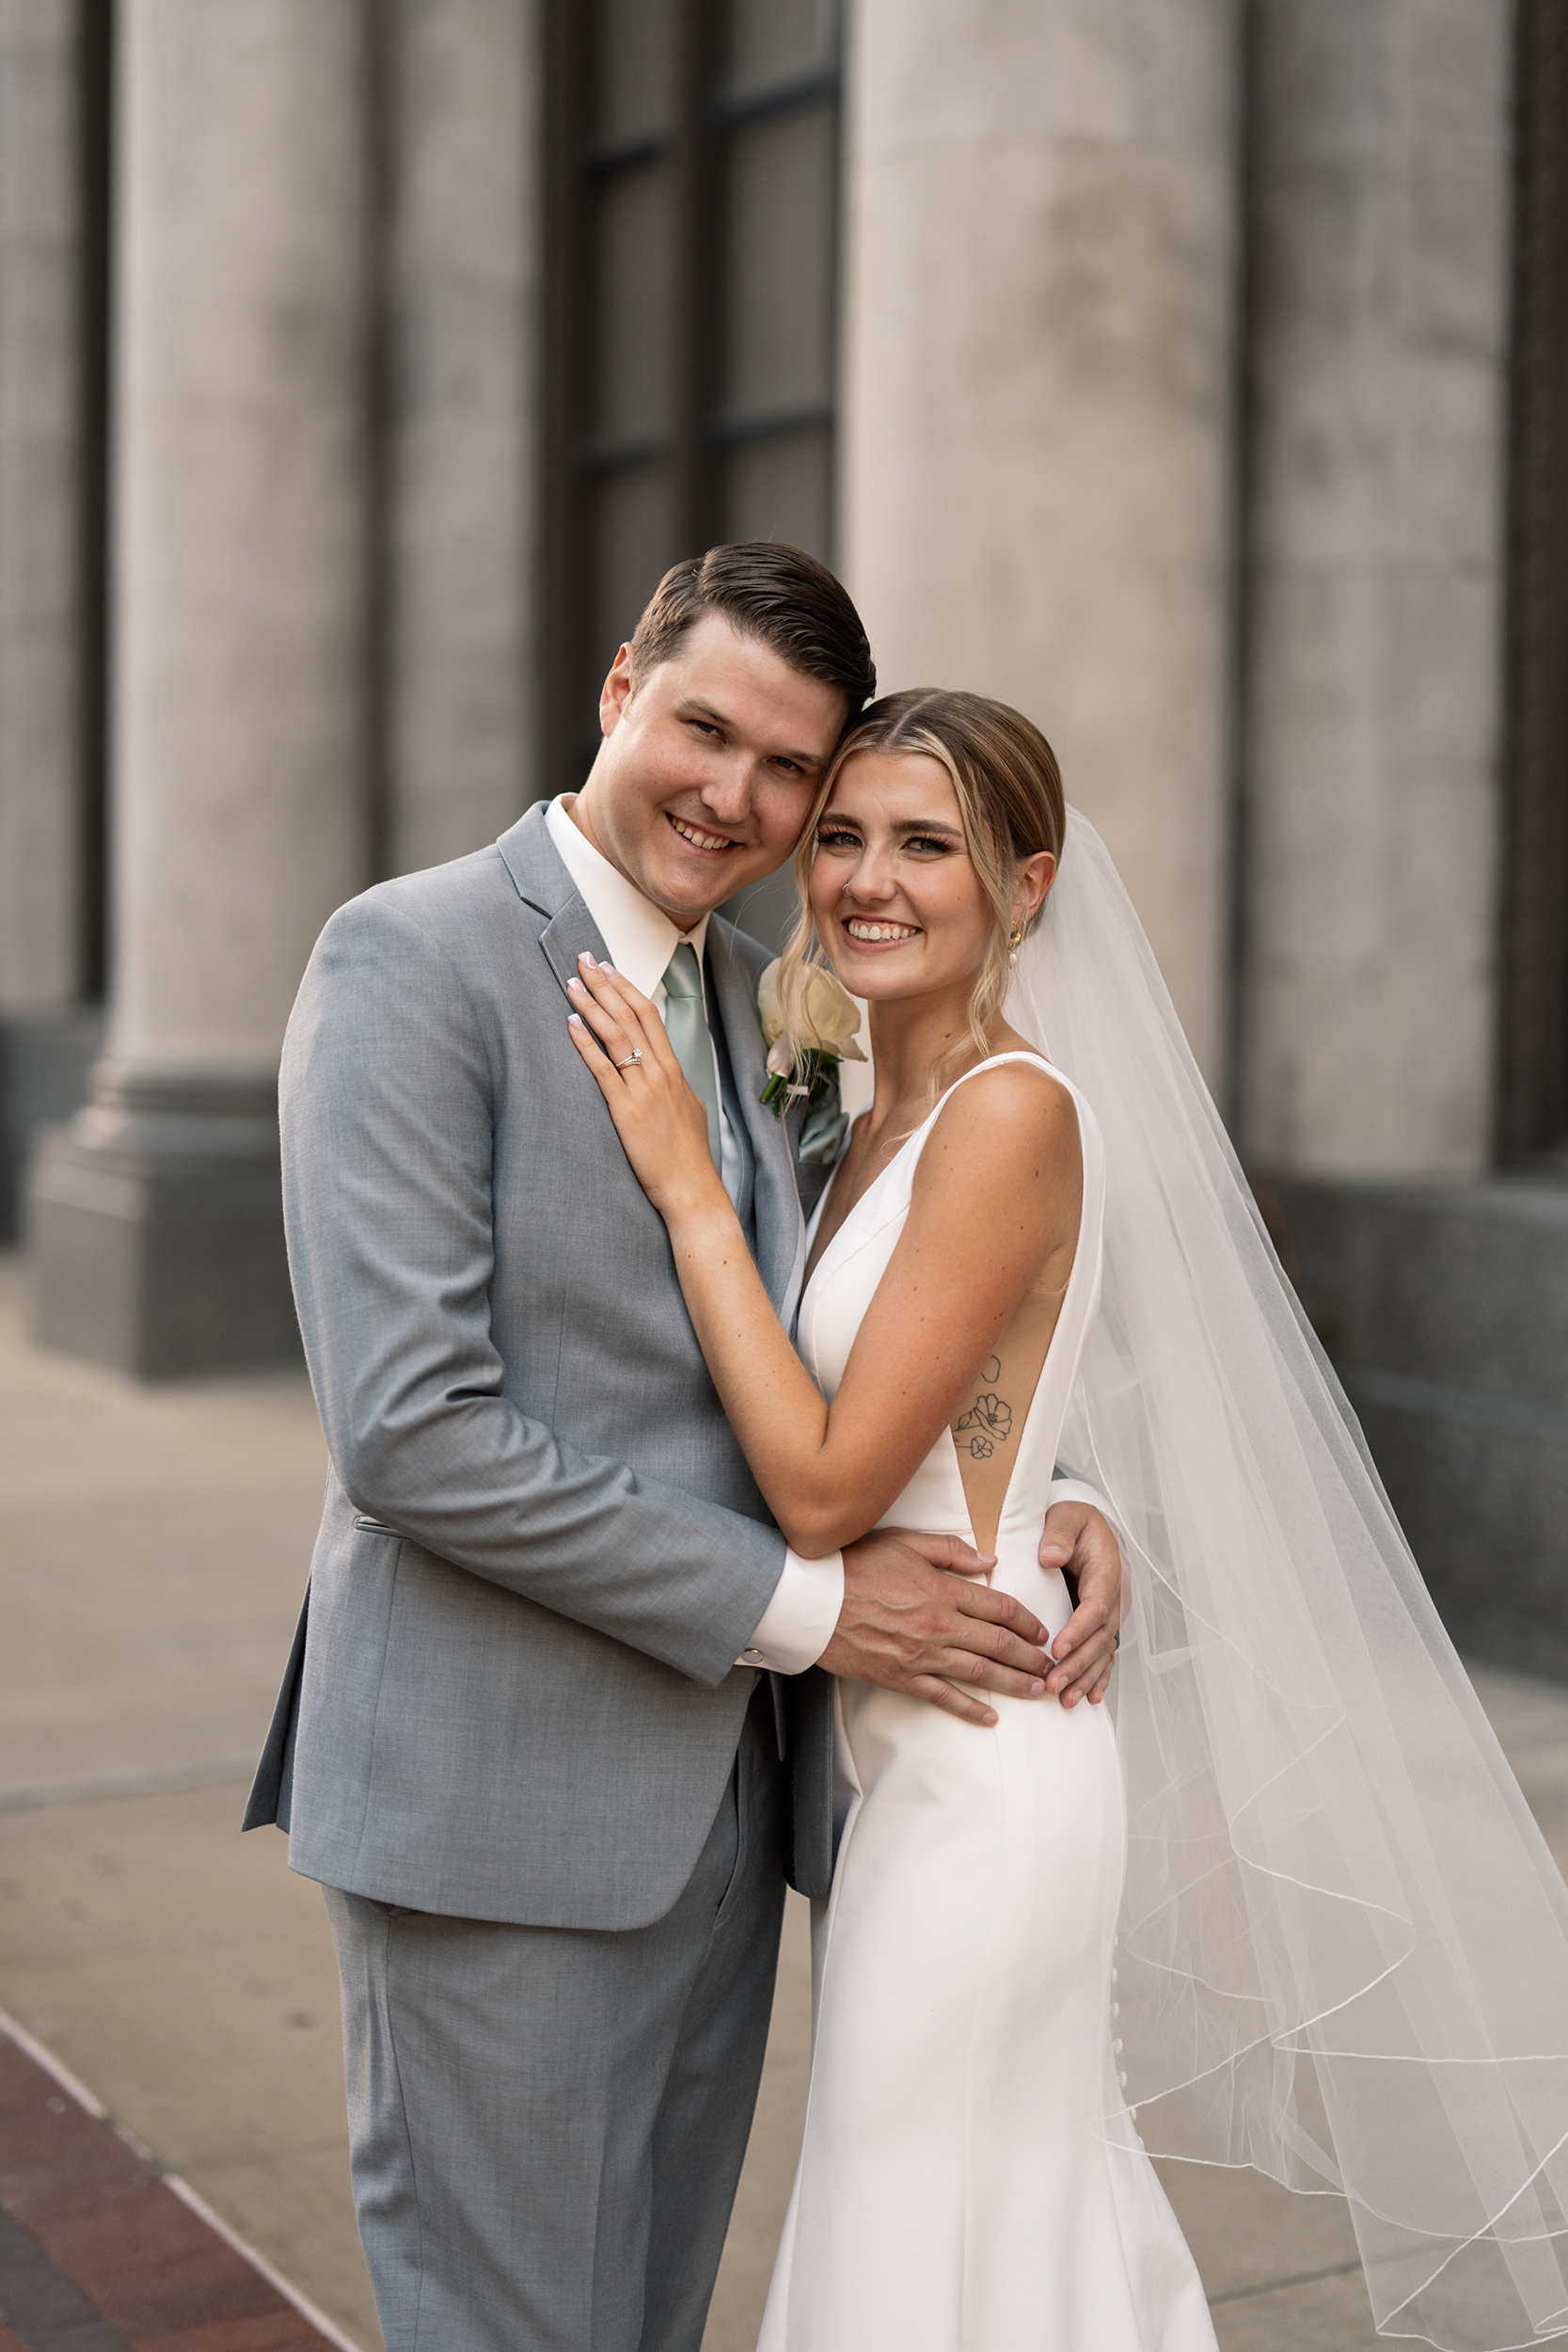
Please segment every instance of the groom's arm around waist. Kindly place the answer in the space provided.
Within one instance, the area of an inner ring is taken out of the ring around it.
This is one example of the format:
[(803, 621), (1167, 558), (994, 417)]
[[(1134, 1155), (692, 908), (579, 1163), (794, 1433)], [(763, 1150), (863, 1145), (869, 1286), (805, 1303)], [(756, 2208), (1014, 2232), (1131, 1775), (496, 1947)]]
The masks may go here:
[[(508, 1399), (492, 1327), (494, 1131), (504, 1049), (494, 1008), (477, 999), (451, 952), (413, 914), (378, 893), (339, 911), (317, 945), (290, 1025), (279, 1082), (290, 1263), (311, 1376), (336, 1471), (356, 1508), (453, 1564), (614, 1638), (710, 1686), (723, 1678), (761, 1621), (785, 1563), (784, 1537), (768, 1525), (642, 1475), (621, 1460), (575, 1450)], [(583, 1247), (613, 1248), (614, 1235), (583, 1233)], [(538, 947), (519, 925), (519, 956)]]

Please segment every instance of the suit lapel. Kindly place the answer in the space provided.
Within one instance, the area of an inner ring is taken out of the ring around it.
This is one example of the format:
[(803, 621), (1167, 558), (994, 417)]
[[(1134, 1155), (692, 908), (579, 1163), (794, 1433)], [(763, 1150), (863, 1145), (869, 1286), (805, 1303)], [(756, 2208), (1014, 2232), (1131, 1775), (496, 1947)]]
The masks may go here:
[(782, 1315), (790, 1302), (803, 1255), (805, 1227), (797, 1188), (794, 1154), (800, 1114), (797, 1109), (782, 1122), (759, 1100), (766, 1078), (766, 1052), (755, 1005), (755, 982), (745, 959), (736, 951), (729, 926), (714, 917), (708, 930), (707, 959), (719, 1017), (722, 1023), (740, 1110), (755, 1161), (754, 1212), (757, 1264), (771, 1299)]
[(548, 918), (539, 936), (541, 946), (562, 990), (576, 972), (579, 957), (586, 952), (608, 961), (607, 946), (548, 834), (542, 804), (535, 804), (496, 844), (523, 902)]
[(555, 914), (540, 934), (540, 944), (564, 993), (567, 980), (576, 975), (579, 957), (586, 952), (602, 961), (610, 961), (607, 946), (580, 896), (574, 889), (568, 901)]
[[(788, 1320), (803, 1265), (805, 1227), (797, 1183), (795, 1157), (802, 1114), (798, 1106), (781, 1122), (759, 1101), (766, 1075), (766, 1053), (755, 1006), (755, 982), (745, 959), (736, 951), (731, 927), (716, 916), (708, 925), (706, 962), (734, 1081), (736, 1103), (754, 1161), (753, 1210), (758, 1268), (776, 1309)], [(547, 917), (538, 939), (563, 993), (583, 951), (609, 961), (607, 946), (548, 834), (543, 803), (535, 803), (496, 844), (523, 902)]]

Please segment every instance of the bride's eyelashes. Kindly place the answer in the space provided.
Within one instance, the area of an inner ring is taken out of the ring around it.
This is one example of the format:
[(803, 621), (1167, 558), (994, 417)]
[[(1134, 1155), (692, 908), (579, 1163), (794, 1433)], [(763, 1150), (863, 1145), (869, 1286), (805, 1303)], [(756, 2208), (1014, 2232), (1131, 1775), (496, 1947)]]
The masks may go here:
[[(840, 825), (824, 825), (818, 827), (816, 838), (818, 849), (849, 852), (863, 850), (864, 844), (860, 834)], [(899, 845), (901, 852), (915, 851), (924, 855), (945, 856), (954, 853), (955, 844), (940, 835), (910, 834)]]

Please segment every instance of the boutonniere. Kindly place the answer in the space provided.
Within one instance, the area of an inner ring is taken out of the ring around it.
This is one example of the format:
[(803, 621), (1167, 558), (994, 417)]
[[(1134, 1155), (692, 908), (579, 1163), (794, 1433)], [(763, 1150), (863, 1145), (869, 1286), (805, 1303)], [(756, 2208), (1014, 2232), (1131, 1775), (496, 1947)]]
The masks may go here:
[(830, 970), (819, 964), (801, 963), (798, 968), (793, 1028), (787, 1027), (779, 985), (782, 960), (776, 959), (764, 970), (758, 984), (758, 1011), (765, 1041), (768, 1046), (768, 1078), (759, 1099), (781, 1120), (793, 1102), (804, 1102), (811, 1112), (837, 1100), (840, 1059), (866, 1059), (857, 1040), (861, 1015), (859, 1006)]

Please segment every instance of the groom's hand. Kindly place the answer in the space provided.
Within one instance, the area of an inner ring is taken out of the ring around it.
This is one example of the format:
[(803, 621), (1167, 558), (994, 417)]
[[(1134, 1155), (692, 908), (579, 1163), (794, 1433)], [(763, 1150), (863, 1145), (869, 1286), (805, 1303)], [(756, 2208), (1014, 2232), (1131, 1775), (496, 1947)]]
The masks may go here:
[(993, 1563), (956, 1537), (881, 1529), (844, 1549), (845, 1599), (835, 1631), (818, 1663), (832, 1674), (875, 1684), (926, 1700), (965, 1721), (984, 1725), (996, 1722), (995, 1712), (968, 1687), (1025, 1698), (1044, 1697), (1051, 1661), (1041, 1645), (1046, 1629), (1028, 1609), (1011, 1597), (974, 1581)]
[(1077, 1604), (1071, 1618), (1051, 1645), (1054, 1664), (1048, 1677), (1048, 1689), (1068, 1708), (1086, 1697), (1091, 1704), (1101, 1703), (1109, 1685), (1122, 1611), (1122, 1557), (1115, 1532), (1101, 1511), (1074, 1500), (1055, 1503), (1047, 1513), (1039, 1553), (1041, 1567), (1061, 1567), (1077, 1587)]

